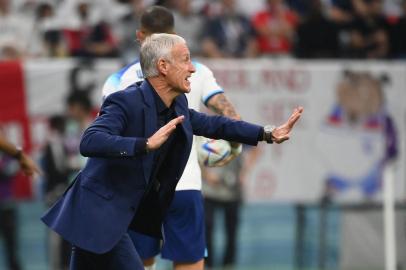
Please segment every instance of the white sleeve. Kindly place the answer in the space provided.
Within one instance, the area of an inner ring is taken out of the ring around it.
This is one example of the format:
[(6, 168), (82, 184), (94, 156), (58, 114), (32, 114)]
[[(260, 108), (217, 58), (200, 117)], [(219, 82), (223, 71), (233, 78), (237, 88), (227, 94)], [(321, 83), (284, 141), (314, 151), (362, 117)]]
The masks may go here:
[(198, 70), (197, 72), (201, 73), (202, 82), (201, 83), (203, 84), (202, 91), (203, 89), (202, 96), (202, 100), (201, 100), (207, 107), (207, 103), (210, 98), (217, 94), (225, 92), (222, 88), (217, 82), (212, 71), (206, 66), (200, 63), (196, 63), (196, 67)]
[(110, 75), (106, 81), (103, 87), (102, 94), (102, 100), (104, 101), (107, 96), (117, 91), (126, 89), (126, 88), (135, 83), (143, 80), (143, 77), (139, 61), (135, 61), (118, 71)]
[(109, 95), (117, 91), (120, 83), (120, 78), (117, 73), (113, 73), (115, 74), (110, 75), (104, 84), (102, 90), (102, 101), (104, 101), (107, 97)]

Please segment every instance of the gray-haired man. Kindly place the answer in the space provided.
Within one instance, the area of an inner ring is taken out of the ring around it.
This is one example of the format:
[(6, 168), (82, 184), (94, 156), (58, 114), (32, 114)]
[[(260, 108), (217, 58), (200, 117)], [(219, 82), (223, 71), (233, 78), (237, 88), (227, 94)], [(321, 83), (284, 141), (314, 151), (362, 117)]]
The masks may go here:
[(189, 109), (185, 95), (190, 91), (190, 84), (188, 80), (195, 69), (191, 62), (189, 50), (183, 38), (169, 34), (154, 34), (145, 41), (141, 48), (141, 66), (146, 79), (140, 86), (135, 85), (111, 95), (103, 103), (99, 116), (83, 135), (80, 148), (82, 155), (89, 157), (88, 162), (72, 186), (44, 217), (43, 221), (75, 247), (72, 258), (71, 269), (102, 270), (132, 270), (143, 269), (142, 263), (127, 233), (128, 228), (151, 236), (162, 237), (161, 230), (162, 222), (172, 199), (176, 187), (190, 154), (193, 134), (213, 138), (218, 138), (253, 145), (265, 139), (269, 142), (280, 143), (288, 139), (291, 130), (303, 111), (302, 107), (295, 110), (288, 122), (269, 133), (260, 126), (219, 116), (209, 116)]

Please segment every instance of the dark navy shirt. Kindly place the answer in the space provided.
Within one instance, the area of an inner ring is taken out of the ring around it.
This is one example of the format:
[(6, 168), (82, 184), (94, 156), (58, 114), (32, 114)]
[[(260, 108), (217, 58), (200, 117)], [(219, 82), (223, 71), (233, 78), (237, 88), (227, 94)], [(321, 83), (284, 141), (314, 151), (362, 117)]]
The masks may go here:
[[(162, 164), (167, 154), (173, 140), (176, 135), (176, 132), (173, 132), (168, 139), (161, 147), (154, 151), (154, 158), (153, 169), (151, 175), (151, 180), (156, 182), (154, 188), (159, 189), (160, 182), (159, 171)], [(165, 125), (170, 121), (176, 117), (175, 110), (174, 111), (175, 104), (175, 100), (169, 109), (164, 103), (154, 89), (154, 98), (156, 106), (157, 120), (157, 130), (158, 130)]]

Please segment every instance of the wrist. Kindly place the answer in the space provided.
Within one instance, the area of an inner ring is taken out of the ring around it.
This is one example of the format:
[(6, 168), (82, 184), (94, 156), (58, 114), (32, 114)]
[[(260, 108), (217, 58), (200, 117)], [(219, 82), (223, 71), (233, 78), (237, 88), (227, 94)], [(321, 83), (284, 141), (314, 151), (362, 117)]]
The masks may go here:
[(23, 151), (21, 147), (16, 147), (16, 151), (15, 154), (12, 155), (13, 158), (17, 160), (21, 160), (23, 156)]
[(150, 146), (148, 139), (145, 141), (145, 152), (148, 153), (151, 151)]
[(268, 144), (272, 144), (274, 142), (274, 138), (272, 134), (276, 127), (273, 125), (265, 125), (263, 131), (263, 140), (267, 142)]

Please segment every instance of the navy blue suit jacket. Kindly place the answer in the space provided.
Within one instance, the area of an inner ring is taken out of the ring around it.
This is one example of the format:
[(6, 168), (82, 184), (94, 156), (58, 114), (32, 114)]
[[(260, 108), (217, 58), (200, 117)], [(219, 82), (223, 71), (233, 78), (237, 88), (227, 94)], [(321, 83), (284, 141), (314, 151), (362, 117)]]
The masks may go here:
[[(188, 108), (186, 96), (182, 94), (175, 99), (175, 114), (185, 116), (183, 123), (178, 126), (171, 150), (168, 154), (163, 167), (166, 177), (155, 197), (160, 203), (142, 203), (142, 215), (135, 215), (142, 199), (147, 195), (145, 191), (148, 186), (153, 166), (153, 155), (144, 153), (143, 139), (150, 137), (157, 131), (157, 116), (152, 87), (146, 79), (140, 86), (134, 85), (123, 91), (116, 92), (108, 97), (103, 104), (99, 115), (91, 126), (85, 131), (80, 144), (81, 154), (89, 158), (85, 167), (78, 175), (72, 185), (47, 213), (42, 218), (44, 223), (74, 245), (95, 253), (105, 253), (112, 249), (131, 226), (143, 233), (160, 234), (162, 219), (171, 200), (177, 183), (181, 176), (189, 156), (194, 134), (214, 138), (220, 138), (252, 145), (256, 145), (258, 136), (262, 127), (241, 121), (237, 121), (219, 116), (208, 116)], [(152, 228), (150, 232), (142, 231), (142, 228)]]

